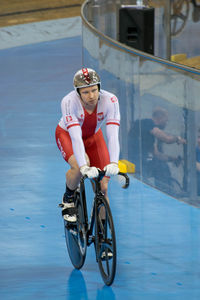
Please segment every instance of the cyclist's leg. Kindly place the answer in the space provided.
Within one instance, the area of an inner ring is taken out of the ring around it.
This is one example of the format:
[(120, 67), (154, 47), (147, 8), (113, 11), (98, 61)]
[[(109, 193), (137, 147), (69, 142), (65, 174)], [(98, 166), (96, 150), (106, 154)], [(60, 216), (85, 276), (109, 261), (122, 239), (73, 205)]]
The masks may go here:
[(67, 132), (58, 125), (56, 129), (56, 140), (58, 147), (61, 152), (64, 159), (70, 166), (71, 167), (66, 174), (66, 183), (69, 189), (71, 190), (75, 190), (77, 186), (80, 179), (80, 173), (73, 151), (71, 139), (69, 133)]
[[(108, 192), (108, 185), (109, 179), (108, 177), (104, 177), (101, 182), (101, 190), (104, 195), (105, 198), (108, 203), (109, 203)], [(100, 214), (101, 219), (104, 220), (105, 220), (105, 208), (104, 205), (101, 209)]]
[(109, 204), (108, 191), (108, 186), (109, 178), (108, 177), (104, 177), (101, 182), (101, 190), (103, 193), (105, 197)]
[[(77, 162), (73, 153), (73, 151), (71, 139), (69, 133), (67, 132), (58, 125), (56, 129), (56, 140), (58, 147), (61, 152), (64, 159), (70, 166), (70, 169), (67, 171), (66, 176), (66, 183), (69, 189), (71, 190), (75, 190), (79, 183), (81, 175)], [(86, 154), (86, 158), (89, 164), (89, 160)]]
[(81, 176), (80, 170), (75, 157), (73, 153), (68, 160), (68, 164), (70, 165), (70, 169), (67, 171), (66, 176), (66, 184), (69, 189), (74, 190), (76, 189), (79, 183)]

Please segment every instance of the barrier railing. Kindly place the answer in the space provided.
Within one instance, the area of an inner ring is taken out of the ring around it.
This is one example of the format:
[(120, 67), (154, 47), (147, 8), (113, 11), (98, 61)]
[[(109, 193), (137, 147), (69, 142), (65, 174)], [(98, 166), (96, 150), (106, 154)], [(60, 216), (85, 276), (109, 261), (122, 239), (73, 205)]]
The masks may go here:
[[(200, 126), (200, 70), (172, 62), (129, 47), (117, 41), (118, 23), (118, 11), (122, 1), (86, 1), (82, 7), (82, 32), (83, 54), (83, 65), (91, 67), (98, 71), (102, 81), (102, 87), (116, 94), (120, 101), (121, 121), (120, 132), (121, 158), (136, 164), (136, 171), (135, 176), (174, 197), (197, 206), (199, 205), (199, 172), (197, 168), (198, 150), (200, 146), (200, 134), (198, 130)], [(156, 138), (149, 133), (151, 126), (158, 127), (173, 138), (169, 141)], [(164, 116), (163, 124), (155, 125), (155, 112)], [(159, 44), (154, 50), (158, 52)], [(149, 135), (153, 138), (148, 140)]]

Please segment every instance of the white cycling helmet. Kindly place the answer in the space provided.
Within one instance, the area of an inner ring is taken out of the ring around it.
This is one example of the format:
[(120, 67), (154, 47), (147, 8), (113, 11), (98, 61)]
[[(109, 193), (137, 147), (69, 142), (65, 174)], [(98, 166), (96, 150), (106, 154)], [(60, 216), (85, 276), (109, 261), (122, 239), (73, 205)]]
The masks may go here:
[(75, 91), (76, 89), (77, 93), (79, 88), (89, 87), (94, 85), (98, 85), (100, 91), (100, 86), (101, 84), (99, 75), (93, 69), (87, 68), (83, 68), (76, 72), (76, 73), (73, 80)]

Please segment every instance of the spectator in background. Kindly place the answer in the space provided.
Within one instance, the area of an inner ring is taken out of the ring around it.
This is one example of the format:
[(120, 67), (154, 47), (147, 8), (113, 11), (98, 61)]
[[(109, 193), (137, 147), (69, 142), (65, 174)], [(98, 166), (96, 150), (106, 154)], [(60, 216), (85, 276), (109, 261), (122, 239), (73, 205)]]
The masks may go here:
[[(170, 144), (177, 143), (178, 145), (187, 143), (184, 139), (179, 136), (170, 135), (164, 132), (164, 130), (168, 121), (168, 112), (164, 108), (160, 107), (156, 107), (153, 111), (152, 118), (148, 118), (140, 120), (136, 120), (130, 130), (129, 135), (129, 160), (136, 164), (136, 173), (142, 173), (144, 181), (150, 177), (154, 177), (155, 181), (161, 181), (166, 183), (164, 184), (169, 184), (169, 179), (171, 176), (170, 170), (167, 162), (173, 162), (177, 166), (179, 165), (181, 160), (180, 157), (174, 157), (163, 153), (162, 146), (163, 143)], [(156, 187), (158, 185), (155, 183)]]

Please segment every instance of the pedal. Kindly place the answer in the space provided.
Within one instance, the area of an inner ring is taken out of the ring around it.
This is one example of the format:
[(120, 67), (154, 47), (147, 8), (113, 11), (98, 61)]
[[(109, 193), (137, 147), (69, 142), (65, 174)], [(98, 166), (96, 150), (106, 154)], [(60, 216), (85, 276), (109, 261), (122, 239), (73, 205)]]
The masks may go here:
[(103, 251), (101, 255), (100, 257), (99, 255), (99, 259), (103, 260), (101, 261), (109, 260), (113, 258), (113, 253), (110, 251), (107, 252), (107, 255), (105, 251)]

